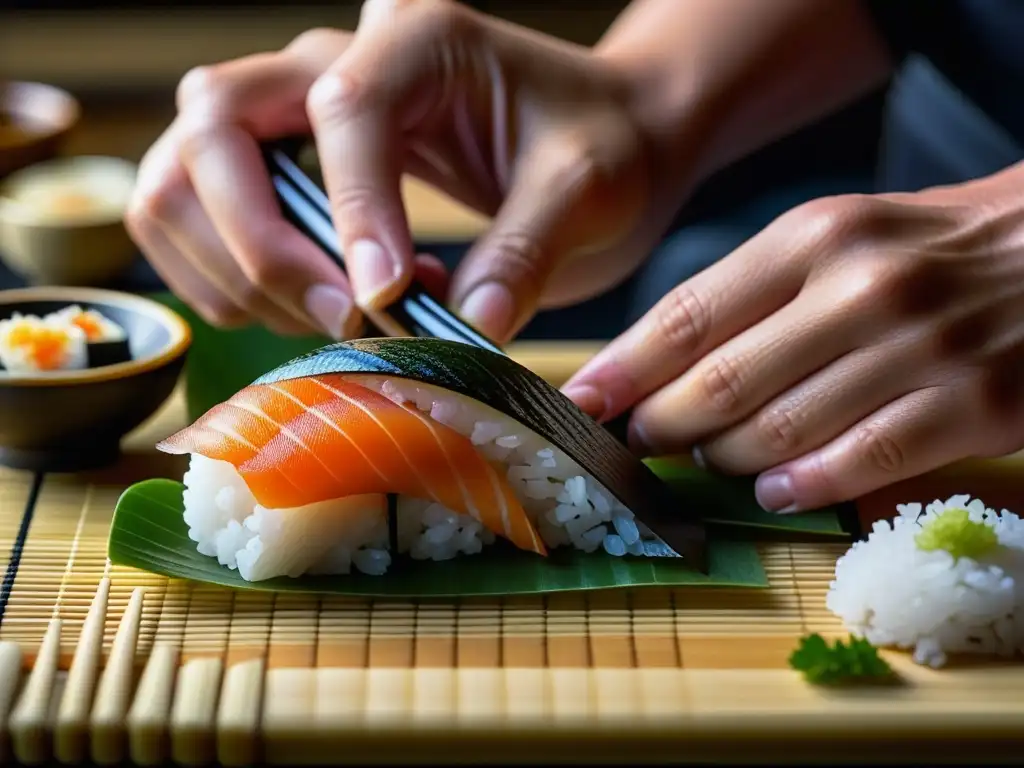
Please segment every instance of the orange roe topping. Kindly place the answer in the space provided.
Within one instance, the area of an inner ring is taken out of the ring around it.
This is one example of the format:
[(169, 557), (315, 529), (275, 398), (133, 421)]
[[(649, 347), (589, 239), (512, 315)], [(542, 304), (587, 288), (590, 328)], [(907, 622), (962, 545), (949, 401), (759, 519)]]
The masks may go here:
[(10, 345), (17, 347), (29, 348), (27, 354), (37, 368), (44, 370), (51, 370), (58, 369), (64, 361), (68, 337), (66, 333), (57, 329), (19, 327), (12, 330), (8, 338)]
[(102, 334), (102, 329), (100, 324), (93, 318), (83, 313), (78, 315), (73, 319), (72, 323), (79, 328), (85, 333), (87, 340), (91, 341), (95, 341), (101, 338)]

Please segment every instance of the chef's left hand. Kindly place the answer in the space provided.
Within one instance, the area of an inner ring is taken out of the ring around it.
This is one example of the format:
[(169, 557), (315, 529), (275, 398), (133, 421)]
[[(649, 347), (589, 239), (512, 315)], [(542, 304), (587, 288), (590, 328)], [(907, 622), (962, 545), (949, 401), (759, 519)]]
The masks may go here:
[(980, 181), (910, 194), (825, 197), (788, 212), (720, 262), (670, 291), (648, 314), (586, 364), (564, 387), (564, 392), (595, 417), (605, 421), (636, 405), (629, 428), (630, 447), (645, 456), (692, 452), (710, 468), (730, 474), (757, 474), (757, 500), (768, 510), (787, 514), (849, 500), (881, 487), (966, 458), (999, 456), (1024, 448), (1024, 195), (1023, 164)]

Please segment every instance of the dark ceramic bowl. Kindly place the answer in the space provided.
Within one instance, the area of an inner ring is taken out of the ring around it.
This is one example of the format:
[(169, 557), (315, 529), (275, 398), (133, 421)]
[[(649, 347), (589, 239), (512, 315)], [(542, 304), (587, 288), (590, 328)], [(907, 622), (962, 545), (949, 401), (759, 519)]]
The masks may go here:
[(44, 315), (74, 304), (98, 311), (121, 326), (127, 333), (131, 360), (78, 370), (50, 372), (32, 375), (14, 374), (0, 370), (0, 465), (36, 471), (70, 472), (94, 469), (113, 463), (119, 456), (122, 438), (149, 418), (170, 398), (180, 377), (192, 339), (190, 327), (183, 318), (157, 302), (130, 294), (89, 288), (41, 287), (0, 291), (0, 320), (11, 317), (14, 313)]

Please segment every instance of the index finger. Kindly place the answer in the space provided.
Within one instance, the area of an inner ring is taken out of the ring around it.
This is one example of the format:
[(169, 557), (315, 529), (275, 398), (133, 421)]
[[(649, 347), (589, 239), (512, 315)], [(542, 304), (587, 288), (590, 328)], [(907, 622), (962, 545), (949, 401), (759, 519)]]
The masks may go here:
[(777, 247), (781, 244), (774, 232), (766, 230), (717, 263), (671, 290), (644, 316), (587, 362), (563, 387), (563, 392), (585, 411), (601, 421), (612, 419), (683, 373), (711, 351), (788, 303), (799, 293), (806, 276), (806, 269), (799, 259), (790, 258)]
[(181, 117), (182, 159), (197, 195), (214, 226), (247, 278), (289, 314), (308, 323), (311, 317), (306, 298), (323, 295), (326, 288), (342, 296), (350, 294), (349, 281), (325, 253), (285, 220), (279, 208), (258, 141), (301, 132), (309, 128), (303, 110), (305, 95), (316, 74), (315, 66), (287, 50), (280, 53), (258, 55), (216, 66), (213, 70), (189, 75), (193, 82), (183, 81), (183, 90), (188, 92)]

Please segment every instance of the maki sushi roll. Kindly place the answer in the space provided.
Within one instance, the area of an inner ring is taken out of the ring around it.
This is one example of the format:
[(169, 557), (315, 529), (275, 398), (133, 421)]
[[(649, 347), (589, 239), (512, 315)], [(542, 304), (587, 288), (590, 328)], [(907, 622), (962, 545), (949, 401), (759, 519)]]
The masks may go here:
[(93, 309), (84, 309), (76, 304), (46, 316), (54, 322), (79, 329), (84, 333), (87, 343), (88, 367), (93, 368), (130, 361), (132, 357), (127, 334), (123, 328), (105, 315)]
[(122, 327), (98, 311), (75, 305), (41, 316), (30, 314), (14, 313), (11, 318), (0, 321), (0, 367), (12, 373), (37, 373), (94, 368), (130, 361), (132, 357), (127, 333)]
[(86, 333), (80, 328), (55, 319), (15, 313), (10, 319), (0, 320), (0, 366), (11, 374), (32, 374), (59, 371), (86, 369), (89, 364)]

